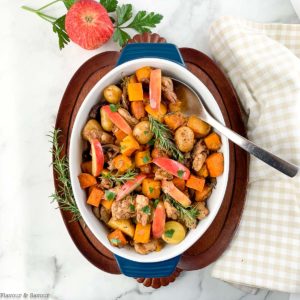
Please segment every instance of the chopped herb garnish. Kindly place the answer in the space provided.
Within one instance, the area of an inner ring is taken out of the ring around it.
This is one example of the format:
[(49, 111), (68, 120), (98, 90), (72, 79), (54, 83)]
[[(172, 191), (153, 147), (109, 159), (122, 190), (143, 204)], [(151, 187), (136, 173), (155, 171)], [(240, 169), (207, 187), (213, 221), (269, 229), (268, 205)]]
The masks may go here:
[(159, 199), (155, 199), (154, 203), (153, 204), (154, 208), (156, 208), (160, 200)]
[(180, 178), (182, 178), (185, 171), (183, 170), (179, 170), (178, 169), (177, 174), (179, 177)]
[(150, 194), (154, 192), (154, 188), (153, 187), (149, 187), (149, 192)]
[(117, 183), (123, 183), (129, 180), (134, 179), (137, 174), (136, 170), (130, 169), (132, 170), (128, 170), (125, 174), (113, 174), (110, 172), (104, 173), (106, 174), (101, 174), (100, 179), (108, 179), (112, 184)]
[(147, 144), (151, 146), (153, 146), (155, 144), (155, 140), (153, 139), (151, 139)]
[(113, 238), (109, 240), (111, 241), (110, 242), (114, 245), (118, 246), (121, 242), (118, 238)]
[(165, 230), (164, 235), (168, 238), (172, 238), (173, 235), (175, 231), (174, 229), (170, 229), (166, 231)]
[(130, 204), (129, 207), (130, 211), (133, 212), (135, 211), (135, 205), (134, 204)]
[(151, 214), (151, 210), (149, 206), (147, 205), (148, 206), (144, 206), (142, 209), (142, 210), (145, 214), (150, 215)]
[(147, 164), (150, 160), (149, 156), (144, 156), (142, 160), (143, 160), (143, 163)]
[(106, 190), (105, 193), (105, 199), (109, 201), (115, 200), (114, 199), (116, 195), (117, 194), (109, 190)]
[(146, 135), (150, 132), (148, 131), (147, 131), (142, 132)]
[(119, 107), (117, 106), (119, 105), (111, 104), (109, 106), (111, 111), (113, 112), (117, 112)]

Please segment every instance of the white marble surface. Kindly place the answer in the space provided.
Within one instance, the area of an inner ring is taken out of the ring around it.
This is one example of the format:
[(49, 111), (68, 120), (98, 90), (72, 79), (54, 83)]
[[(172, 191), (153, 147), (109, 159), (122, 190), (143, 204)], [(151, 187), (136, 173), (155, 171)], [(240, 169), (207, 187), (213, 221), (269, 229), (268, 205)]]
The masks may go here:
[[(61, 98), (68, 82), (79, 66), (89, 58), (102, 51), (116, 49), (112, 42), (95, 51), (85, 51), (73, 44), (66, 47), (63, 51), (59, 51), (56, 38), (48, 24), (42, 20), (20, 9), (20, 5), (39, 6), (47, 2), (33, 0), (21, 1), (1, 0), (0, 7), (0, 76), (1, 98), (0, 121), (0, 293), (50, 293), (50, 299), (167, 299), (218, 299), (275, 300), (288, 299), (288, 294), (262, 290), (256, 295), (247, 294), (225, 283), (210, 277), (210, 267), (202, 270), (184, 273), (170, 286), (156, 290), (145, 288), (129, 278), (107, 274), (95, 268), (81, 255), (69, 237), (60, 215), (48, 198), (53, 190), (52, 174), (49, 166), (51, 159), (48, 140), (46, 136), (54, 122)], [(160, 34), (179, 46), (194, 47), (209, 54), (207, 39), (209, 24), (221, 15), (234, 15), (265, 22), (300, 22), (294, 12), (289, 0), (195, 0), (191, 1), (183, 0), (128, 0), (138, 9), (154, 10), (162, 13), (165, 17), (158, 29)]]

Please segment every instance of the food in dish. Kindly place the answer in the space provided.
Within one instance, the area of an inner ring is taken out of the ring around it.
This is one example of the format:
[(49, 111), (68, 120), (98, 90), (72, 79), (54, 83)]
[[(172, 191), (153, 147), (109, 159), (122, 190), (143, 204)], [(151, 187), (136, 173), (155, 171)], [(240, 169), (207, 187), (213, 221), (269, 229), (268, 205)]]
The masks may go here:
[(81, 166), (82, 172), (78, 177), (81, 187), (87, 191), (87, 203), (91, 206), (96, 217), (109, 228), (108, 238), (112, 246), (120, 247), (129, 246), (134, 248), (137, 253), (144, 254), (161, 250), (165, 244), (178, 244), (184, 240), (188, 231), (196, 228), (197, 224), (208, 215), (207, 202), (217, 182), (216, 177), (222, 175), (224, 168), (224, 158), (220, 149), (222, 145), (221, 137), (206, 123), (196, 116), (185, 116), (182, 111), (184, 104), (177, 96), (171, 78), (164, 76), (161, 70), (147, 66), (136, 70), (135, 74), (124, 77), (121, 82), (106, 87), (97, 104), (91, 109), (88, 120), (82, 131), (84, 147)]

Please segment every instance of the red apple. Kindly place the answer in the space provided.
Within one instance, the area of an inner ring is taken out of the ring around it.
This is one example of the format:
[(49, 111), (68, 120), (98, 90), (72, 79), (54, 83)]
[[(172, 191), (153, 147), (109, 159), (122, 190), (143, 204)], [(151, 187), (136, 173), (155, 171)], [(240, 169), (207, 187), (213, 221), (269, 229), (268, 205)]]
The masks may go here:
[(92, 139), (91, 142), (92, 161), (92, 175), (96, 177), (97, 176), (99, 176), (103, 168), (104, 164), (104, 156), (101, 144), (98, 139)]

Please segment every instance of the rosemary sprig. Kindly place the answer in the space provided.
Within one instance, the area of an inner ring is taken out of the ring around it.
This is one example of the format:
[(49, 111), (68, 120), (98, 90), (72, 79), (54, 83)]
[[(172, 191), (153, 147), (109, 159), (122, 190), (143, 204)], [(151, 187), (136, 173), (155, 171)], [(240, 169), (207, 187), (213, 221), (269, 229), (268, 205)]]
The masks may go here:
[(59, 207), (63, 210), (71, 212), (73, 216), (70, 222), (77, 221), (82, 217), (77, 206), (75, 202), (70, 180), (69, 175), (69, 169), (68, 158), (64, 155), (62, 155), (63, 146), (59, 146), (58, 142), (61, 130), (55, 129), (47, 136), (50, 138), (50, 142), (52, 146), (50, 150), (53, 156), (53, 168), (57, 176), (58, 182), (58, 188), (55, 193), (50, 196), (52, 198), (52, 202), (55, 201), (59, 204)]
[(166, 200), (170, 202), (176, 209), (179, 213), (179, 217), (185, 224), (188, 228), (195, 228), (197, 223), (197, 218), (199, 214), (199, 210), (195, 207), (192, 206), (188, 208), (183, 207), (183, 206), (170, 196), (166, 194), (164, 194), (164, 200)]
[(100, 179), (108, 179), (112, 184), (117, 183), (124, 183), (129, 180), (132, 179), (138, 174), (136, 170), (134, 169), (130, 169), (132, 170), (128, 170), (126, 173), (122, 174), (113, 174), (110, 172), (105, 173), (101, 174)]
[(161, 149), (166, 151), (171, 154), (174, 158), (180, 162), (183, 162), (184, 158), (184, 156), (180, 150), (178, 150), (178, 149), (173, 141), (172, 134), (169, 128), (165, 125), (154, 119), (153, 117), (149, 116), (150, 125), (150, 129), (154, 134), (155, 137), (158, 142)]

